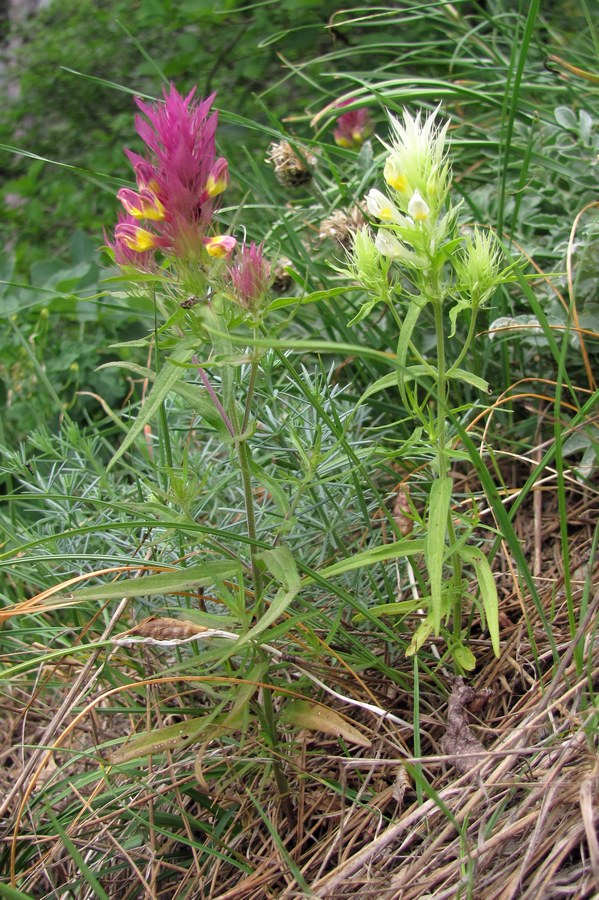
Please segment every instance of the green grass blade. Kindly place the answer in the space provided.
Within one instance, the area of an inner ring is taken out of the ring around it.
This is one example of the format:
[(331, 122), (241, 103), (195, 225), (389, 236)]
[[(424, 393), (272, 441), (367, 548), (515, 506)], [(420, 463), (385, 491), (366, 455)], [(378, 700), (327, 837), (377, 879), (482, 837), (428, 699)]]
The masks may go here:
[(52, 822), (66, 849), (71, 856), (76, 867), (85, 881), (94, 890), (94, 896), (100, 900), (109, 900), (109, 897), (102, 887), (99, 881), (85, 861), (83, 857), (63, 827), (58, 819), (49, 807), (46, 807), (46, 812), (50, 821)]

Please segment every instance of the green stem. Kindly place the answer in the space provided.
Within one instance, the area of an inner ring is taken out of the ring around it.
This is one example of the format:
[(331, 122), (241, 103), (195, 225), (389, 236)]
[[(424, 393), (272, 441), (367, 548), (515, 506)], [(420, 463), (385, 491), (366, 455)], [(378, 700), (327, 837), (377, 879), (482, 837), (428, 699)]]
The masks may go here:
[[(244, 435), (248, 426), (251, 409), (251, 403), (253, 398), (258, 370), (259, 358), (257, 345), (255, 343), (251, 361), (250, 378), (246, 398), (243, 422), (241, 431)], [(259, 337), (259, 333), (256, 327), (253, 334), (254, 340)]]
[[(433, 301), (437, 349), (437, 416), (436, 439), (438, 478), (447, 478), (449, 467), (446, 452), (447, 439), (446, 434), (447, 390), (447, 378), (443, 313), (443, 296), (439, 286), (435, 293), (435, 297)], [(462, 569), (460, 555), (453, 551), (451, 555), (452, 579), (454, 590), (453, 613), (452, 618), (454, 639), (457, 645), (461, 644), (462, 608), (461, 601), (462, 579)], [(450, 547), (455, 547), (456, 537), (450, 508), (447, 524), (447, 530)]]
[[(241, 474), (248, 536), (252, 542), (250, 546), (250, 556), (255, 600), (254, 617), (259, 620), (264, 610), (263, 583), (262, 573), (258, 565), (256, 547), (257, 533), (251, 480), (250, 449), (247, 442), (247, 425), (249, 420), (250, 406), (255, 384), (258, 363), (257, 359), (253, 359), (242, 427), (240, 428), (238, 412), (234, 397), (231, 403), (230, 419), (235, 433), (235, 442)], [(294, 813), (290, 797), (290, 788), (281, 763), (277, 757), (278, 737), (271, 690), (264, 688), (262, 696), (262, 706), (264, 714), (264, 724), (267, 737), (273, 752), (272, 758), (273, 772), (282, 807), (290, 823), (293, 822)], [(268, 659), (263, 650), (259, 648), (258, 653), (261, 658)]]
[(251, 481), (250, 462), (250, 452), (245, 438), (241, 436), (238, 426), (236, 410), (232, 417), (236, 435), (236, 446), (241, 475), (248, 536), (252, 542), (250, 546), (250, 555), (252, 571), (252, 577), (256, 603), (255, 614), (258, 618), (262, 612), (263, 602), (262, 592), (263, 588), (262, 573), (257, 563), (255, 542), (257, 538), (257, 534)]
[[(173, 468), (173, 460), (168, 421), (164, 400), (160, 403), (159, 412), (160, 430), (159, 432), (162, 468), (167, 467), (170, 473)], [(160, 354), (158, 338), (158, 321), (156, 297), (155, 289), (153, 292), (154, 326), (154, 347), (156, 374), (158, 376), (160, 369)], [(169, 473), (163, 473), (162, 477), (164, 489), (168, 489)]]

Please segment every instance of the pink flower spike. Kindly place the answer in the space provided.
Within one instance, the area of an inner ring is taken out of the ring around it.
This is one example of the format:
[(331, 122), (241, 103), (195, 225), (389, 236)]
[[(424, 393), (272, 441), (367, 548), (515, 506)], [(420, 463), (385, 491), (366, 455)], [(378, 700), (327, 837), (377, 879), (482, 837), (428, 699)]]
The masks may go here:
[(151, 221), (161, 221), (165, 216), (165, 211), (163, 206), (154, 193), (149, 188), (143, 187), (138, 194), (131, 190), (125, 188), (118, 191), (117, 196), (127, 213), (137, 219), (147, 219)]
[(235, 262), (229, 269), (234, 294), (242, 307), (255, 310), (263, 299), (272, 281), (270, 263), (263, 257), (263, 244), (256, 245), (253, 241), (249, 246), (245, 244), (241, 247), (236, 257)]
[(218, 258), (224, 258), (230, 256), (234, 249), (237, 243), (236, 239), (229, 235), (222, 235), (203, 239), (203, 242), (209, 255)]
[[(349, 111), (341, 115), (337, 120), (337, 126), (333, 133), (334, 139), (338, 146), (351, 149), (359, 149), (363, 143), (372, 133), (375, 128), (367, 108), (362, 108)], [(345, 106), (355, 101), (351, 98), (341, 102), (340, 101), (339, 106)]]
[(164, 90), (164, 102), (154, 103), (136, 102), (141, 114), (136, 117), (136, 129), (148, 149), (147, 158), (129, 150), (125, 151), (134, 169), (140, 197), (135, 199), (129, 194), (120, 195), (124, 205), (129, 204), (128, 211), (134, 216), (145, 210), (142, 217), (155, 222), (160, 246), (176, 257), (187, 260), (199, 260), (201, 253), (202, 242), (209, 229), (219, 202), (218, 198), (226, 186), (228, 178), (226, 160), (216, 157), (215, 144), (217, 113), (210, 110), (215, 94), (203, 100), (195, 98), (195, 89), (182, 97), (172, 84), (169, 91)]

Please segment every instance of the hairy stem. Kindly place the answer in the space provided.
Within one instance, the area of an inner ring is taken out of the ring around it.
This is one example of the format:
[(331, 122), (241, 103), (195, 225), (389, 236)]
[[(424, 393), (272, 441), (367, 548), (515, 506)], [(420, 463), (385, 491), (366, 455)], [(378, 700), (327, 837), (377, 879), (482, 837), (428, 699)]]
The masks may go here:
[[(446, 429), (447, 397), (447, 377), (443, 312), (443, 297), (440, 288), (433, 302), (434, 309), (437, 353), (437, 386), (436, 465), (439, 479), (448, 476), (449, 468), (446, 451), (447, 442)], [(452, 578), (454, 593), (452, 618), (454, 639), (457, 645), (461, 644), (462, 609), (461, 600), (462, 572), (461, 560), (457, 552), (453, 552), (451, 556)], [(456, 545), (456, 537), (450, 508), (448, 516), (447, 529), (450, 547)]]
[[(262, 574), (257, 560), (255, 543), (257, 534), (251, 479), (251, 460), (247, 437), (247, 425), (249, 421), (250, 408), (257, 372), (258, 361), (253, 358), (243, 422), (240, 428), (238, 411), (233, 398), (230, 417), (234, 431), (235, 442), (242, 482), (248, 536), (252, 542), (250, 546), (250, 555), (255, 602), (254, 614), (256, 619), (260, 618), (264, 610), (264, 588)], [(290, 788), (278, 755), (278, 737), (271, 690), (265, 688), (262, 693), (262, 705), (266, 735), (273, 752), (271, 757), (274, 777), (282, 807), (290, 824), (295, 819), (290, 797)], [(263, 659), (269, 659), (262, 648), (258, 648), (258, 654)]]

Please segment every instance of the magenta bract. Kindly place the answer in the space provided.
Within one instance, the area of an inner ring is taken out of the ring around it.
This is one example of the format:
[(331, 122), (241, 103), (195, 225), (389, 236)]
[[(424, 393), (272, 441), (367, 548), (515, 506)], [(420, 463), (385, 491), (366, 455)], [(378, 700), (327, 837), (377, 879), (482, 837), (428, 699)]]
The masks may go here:
[(229, 272), (235, 296), (243, 307), (253, 309), (257, 306), (264, 297), (271, 283), (271, 267), (268, 261), (263, 257), (263, 245), (252, 242), (249, 246), (245, 244), (238, 251), (234, 264), (229, 268)]

